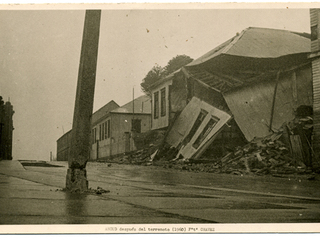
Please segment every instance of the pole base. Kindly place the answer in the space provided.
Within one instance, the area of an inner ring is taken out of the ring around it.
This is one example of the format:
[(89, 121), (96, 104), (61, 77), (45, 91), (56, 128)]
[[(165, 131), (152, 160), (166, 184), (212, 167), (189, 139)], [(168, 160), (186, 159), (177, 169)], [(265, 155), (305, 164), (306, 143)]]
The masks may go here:
[(83, 192), (88, 190), (88, 184), (86, 170), (82, 169), (70, 169), (70, 167), (67, 171), (66, 182), (66, 190), (73, 192)]

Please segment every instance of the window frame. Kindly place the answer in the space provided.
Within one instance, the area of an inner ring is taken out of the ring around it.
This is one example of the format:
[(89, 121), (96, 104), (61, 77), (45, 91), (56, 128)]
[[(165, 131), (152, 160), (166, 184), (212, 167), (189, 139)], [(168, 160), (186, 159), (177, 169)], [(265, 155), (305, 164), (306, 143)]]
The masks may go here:
[(191, 141), (191, 140), (198, 130), (206, 117), (207, 117), (208, 113), (209, 112), (203, 109), (201, 109), (193, 125), (184, 141), (187, 142)]
[(109, 119), (107, 120), (108, 124), (107, 123), (108, 127), (108, 131), (107, 129), (108, 133), (107, 135), (109, 139), (111, 136), (111, 120)]
[[(209, 120), (206, 124), (204, 128), (203, 128), (201, 132), (198, 136), (196, 140), (193, 142), (192, 147), (196, 149), (198, 149), (200, 147), (204, 140), (214, 128), (220, 120), (220, 119), (214, 116), (211, 116)], [(213, 124), (210, 124), (211, 123)]]
[(154, 93), (154, 107), (153, 111), (154, 115), (154, 119), (158, 119), (159, 117), (159, 91), (155, 92)]
[(166, 115), (166, 109), (167, 111), (166, 104), (166, 87), (165, 87), (161, 89), (160, 92), (160, 113), (161, 117), (167, 116)]
[[(137, 133), (141, 133), (142, 127), (142, 120), (140, 119), (132, 119), (131, 122), (131, 127), (132, 131), (136, 132)], [(139, 125), (137, 130), (135, 127), (136, 126), (135, 122), (139, 122)]]

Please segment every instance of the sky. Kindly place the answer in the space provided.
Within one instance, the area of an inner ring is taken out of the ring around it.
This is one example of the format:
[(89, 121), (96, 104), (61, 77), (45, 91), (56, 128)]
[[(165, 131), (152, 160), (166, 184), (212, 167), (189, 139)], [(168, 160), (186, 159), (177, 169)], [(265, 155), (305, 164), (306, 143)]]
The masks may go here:
[[(50, 160), (50, 151), (56, 157), (56, 140), (72, 128), (73, 111), (74, 107), (84, 21), (85, 10), (0, 10), (0, 95), (7, 101), (9, 97), (14, 109), (13, 158), (21, 160)], [(263, 27), (310, 33), (309, 9), (288, 9), (284, 7), (279, 9), (213, 9), (199, 10), (185, 9), (181, 10), (175, 9), (124, 9), (102, 10), (101, 20), (96, 81), (94, 104), (94, 112), (113, 99), (121, 106), (132, 100), (132, 92), (134, 87), (135, 97), (143, 95), (139, 84), (151, 68), (157, 64), (164, 67), (170, 59), (181, 54), (185, 54), (195, 59), (204, 54), (248, 27)]]

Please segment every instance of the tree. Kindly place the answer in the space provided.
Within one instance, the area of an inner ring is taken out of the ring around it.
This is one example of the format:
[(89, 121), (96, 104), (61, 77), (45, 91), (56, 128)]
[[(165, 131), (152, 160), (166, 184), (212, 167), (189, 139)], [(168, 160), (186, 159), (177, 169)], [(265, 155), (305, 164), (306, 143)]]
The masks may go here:
[(193, 59), (186, 55), (177, 55), (177, 56), (171, 59), (168, 63), (164, 69), (165, 69), (165, 75), (168, 75), (174, 72), (184, 66), (193, 61)]
[(141, 84), (140, 84), (143, 91), (145, 93), (148, 95), (150, 95), (149, 88), (152, 84), (159, 80), (163, 77), (164, 77), (164, 70), (161, 66), (157, 65), (155, 65), (147, 74), (144, 79), (143, 79)]
[(192, 61), (193, 61), (193, 59), (186, 55), (177, 55), (176, 57), (172, 58), (164, 68), (158, 65), (155, 66), (150, 70), (142, 81), (141, 86), (142, 91), (148, 95), (150, 95), (150, 91), (149, 88), (152, 84), (165, 77), (184, 66)]

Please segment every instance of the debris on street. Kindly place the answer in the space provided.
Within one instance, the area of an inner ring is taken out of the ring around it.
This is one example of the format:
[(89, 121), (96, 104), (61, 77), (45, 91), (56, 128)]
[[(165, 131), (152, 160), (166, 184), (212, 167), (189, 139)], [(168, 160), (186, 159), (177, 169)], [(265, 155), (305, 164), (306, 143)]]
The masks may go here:
[(90, 189), (90, 190), (95, 192), (96, 194), (101, 195), (103, 193), (108, 193), (111, 191), (107, 190), (106, 190), (98, 186), (96, 190), (94, 189), (95, 190)]
[[(224, 173), (238, 175), (250, 174), (259, 175), (271, 175), (275, 177), (279, 177), (290, 174), (313, 174), (312, 164), (311, 166), (312, 150), (310, 142), (313, 124), (312, 116), (303, 117), (297, 118), (288, 123), (284, 123), (282, 128), (272, 134), (261, 139), (255, 139), (246, 145), (237, 147), (221, 158), (217, 159), (196, 159), (172, 158), (173, 154), (168, 154), (172, 159), (162, 158), (158, 160), (154, 160), (157, 149), (152, 145), (146, 148), (124, 156), (118, 159), (119, 163), (143, 165), (148, 166), (153, 165), (185, 171), (217, 173)], [(311, 175), (308, 179), (313, 180), (315, 176)]]
[[(189, 171), (200, 172), (204, 172), (223, 173), (239, 175), (248, 174), (263, 175), (270, 174), (276, 177), (286, 174), (313, 174), (311, 162), (312, 154), (312, 149), (310, 143), (313, 121), (309, 115), (308, 117), (298, 118), (288, 123), (284, 123), (280, 130), (262, 139), (255, 139), (246, 145), (241, 147), (237, 147), (220, 159), (205, 159), (201, 160), (185, 159), (173, 159), (162, 164), (166, 168), (172, 168)], [(313, 179), (312, 175), (309, 180)]]

